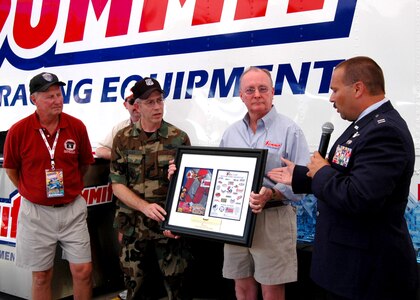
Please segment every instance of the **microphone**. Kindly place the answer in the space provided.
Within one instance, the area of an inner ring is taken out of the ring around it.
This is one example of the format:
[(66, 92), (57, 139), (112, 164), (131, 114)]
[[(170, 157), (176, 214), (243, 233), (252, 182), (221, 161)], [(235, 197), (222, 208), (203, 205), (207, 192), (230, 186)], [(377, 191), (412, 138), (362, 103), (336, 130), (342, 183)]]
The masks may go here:
[(322, 133), (319, 146), (318, 151), (323, 158), (325, 158), (327, 151), (328, 146), (331, 134), (332, 133), (334, 129), (334, 125), (330, 122), (327, 122), (322, 125)]

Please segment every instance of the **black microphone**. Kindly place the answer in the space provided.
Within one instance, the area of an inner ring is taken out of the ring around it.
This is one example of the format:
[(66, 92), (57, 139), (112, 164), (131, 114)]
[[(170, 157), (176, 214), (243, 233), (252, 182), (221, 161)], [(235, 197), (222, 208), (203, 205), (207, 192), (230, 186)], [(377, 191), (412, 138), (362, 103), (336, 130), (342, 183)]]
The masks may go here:
[(327, 122), (322, 125), (322, 133), (319, 146), (318, 151), (323, 158), (325, 158), (327, 151), (328, 146), (331, 134), (332, 133), (334, 129), (334, 125), (330, 122)]

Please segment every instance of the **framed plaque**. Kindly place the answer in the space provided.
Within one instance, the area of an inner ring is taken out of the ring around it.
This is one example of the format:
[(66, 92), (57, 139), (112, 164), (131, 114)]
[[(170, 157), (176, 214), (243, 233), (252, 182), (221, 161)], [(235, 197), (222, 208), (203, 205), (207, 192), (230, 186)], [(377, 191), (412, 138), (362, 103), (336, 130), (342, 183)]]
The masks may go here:
[(255, 222), (255, 215), (249, 207), (249, 198), (251, 191), (258, 193), (262, 185), (267, 154), (267, 150), (259, 149), (231, 148), (201, 147), (182, 146), (177, 149), (175, 160), (177, 170), (170, 182), (166, 205), (167, 216), (162, 224), (162, 229), (167, 229), (176, 234), (185, 235), (216, 240), (222, 242), (247, 246), (251, 246)]

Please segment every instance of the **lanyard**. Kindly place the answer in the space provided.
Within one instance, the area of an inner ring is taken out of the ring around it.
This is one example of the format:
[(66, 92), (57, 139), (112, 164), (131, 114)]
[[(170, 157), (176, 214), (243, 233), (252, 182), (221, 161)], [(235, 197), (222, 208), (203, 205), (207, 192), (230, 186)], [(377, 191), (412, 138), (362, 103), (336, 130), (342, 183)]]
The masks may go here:
[(55, 166), (54, 157), (56, 147), (59, 135), (60, 129), (57, 130), (55, 138), (52, 149), (51, 148), (44, 133), (43, 129), (40, 128), (39, 131), (49, 152), (50, 153), (51, 165), (52, 170), (55, 170)]

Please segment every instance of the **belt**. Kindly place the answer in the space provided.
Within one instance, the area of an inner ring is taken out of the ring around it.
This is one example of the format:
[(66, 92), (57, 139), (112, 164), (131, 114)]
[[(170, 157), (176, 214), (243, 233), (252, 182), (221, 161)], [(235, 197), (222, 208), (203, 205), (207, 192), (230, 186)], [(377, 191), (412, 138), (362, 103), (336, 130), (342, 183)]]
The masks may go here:
[(68, 202), (70, 203), (62, 203), (58, 204), (50, 205), (50, 207), (57, 208), (64, 207), (73, 202)]
[(283, 206), (288, 205), (281, 200), (271, 200), (267, 202), (266, 203), (264, 207), (264, 209), (267, 209), (275, 207)]

